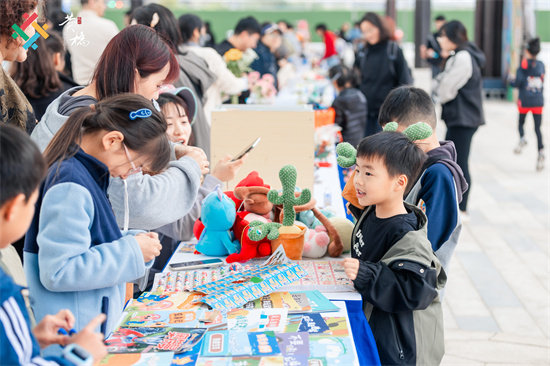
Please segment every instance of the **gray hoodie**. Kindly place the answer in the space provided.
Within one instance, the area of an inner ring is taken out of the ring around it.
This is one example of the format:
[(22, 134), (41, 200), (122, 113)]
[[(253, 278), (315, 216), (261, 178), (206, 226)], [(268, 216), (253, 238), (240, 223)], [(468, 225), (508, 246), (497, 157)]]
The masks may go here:
[[(165, 225), (175, 222), (185, 216), (194, 206), (200, 185), (201, 172), (198, 163), (189, 157), (183, 157), (176, 161), (174, 156), (174, 161), (171, 161), (167, 170), (160, 174), (152, 176), (140, 173), (129, 176), (125, 181), (119, 178), (111, 178), (108, 190), (109, 198), (119, 227), (124, 229), (125, 217), (128, 222), (128, 228), (132, 229), (153, 230)], [(43, 152), (53, 137), (69, 117), (59, 113), (59, 109), (65, 106), (60, 104), (65, 95), (71, 95), (83, 87), (77, 87), (68, 90), (62, 94), (49, 105), (43, 117), (34, 130), (31, 137)], [(88, 105), (93, 103), (93, 99), (87, 99)], [(127, 198), (127, 210), (125, 203)]]

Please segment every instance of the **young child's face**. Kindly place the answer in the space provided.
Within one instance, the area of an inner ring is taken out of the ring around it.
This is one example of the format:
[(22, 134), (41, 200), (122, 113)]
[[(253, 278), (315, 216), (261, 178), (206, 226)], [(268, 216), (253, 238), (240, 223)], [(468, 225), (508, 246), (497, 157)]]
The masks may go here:
[(10, 244), (20, 239), (27, 231), (30, 225), (34, 215), (36, 202), (38, 198), (38, 189), (36, 189), (27, 201), (22, 193), (7, 202), (1, 207), (0, 211), (2, 214), (0, 232), (0, 250), (6, 247)]
[(362, 158), (358, 157), (356, 160), (356, 172), (354, 178), (354, 184), (359, 203), (363, 206), (377, 205), (382, 204), (394, 198), (396, 194), (395, 190), (397, 177), (390, 177), (386, 167), (382, 160), (378, 158)]
[(163, 106), (162, 110), (167, 122), (168, 126), (167, 130), (167, 134), (169, 138), (172, 142), (181, 143), (184, 145), (188, 144), (192, 129), (187, 116), (183, 107), (179, 105), (172, 103), (168, 103)]

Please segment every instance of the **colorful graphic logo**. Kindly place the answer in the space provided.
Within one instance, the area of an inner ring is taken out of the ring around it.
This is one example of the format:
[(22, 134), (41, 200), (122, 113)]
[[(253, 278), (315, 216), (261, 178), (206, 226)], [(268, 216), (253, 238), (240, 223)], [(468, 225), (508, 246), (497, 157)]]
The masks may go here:
[[(41, 36), (47, 39), (50, 35), (44, 31), (50, 27), (46, 24), (42, 27), (35, 22), (38, 16), (35, 12), (30, 17), (26, 12), (23, 16), (25, 21), (20, 28), (17, 24), (12, 25), (13, 30), (17, 33), (12, 33), (12, 37), (16, 40), (19, 35), (23, 38), (25, 42), (23, 47), (26, 51), (31, 45), (34, 50), (38, 49), (35, 41)], [(23, 31), (30, 25), (35, 28), (36, 32), (31, 38)]]

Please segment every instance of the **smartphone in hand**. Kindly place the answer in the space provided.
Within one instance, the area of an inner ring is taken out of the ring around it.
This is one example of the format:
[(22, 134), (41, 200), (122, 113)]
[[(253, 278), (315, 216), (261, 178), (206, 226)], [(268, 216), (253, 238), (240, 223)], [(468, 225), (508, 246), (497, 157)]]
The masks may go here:
[(257, 145), (261, 139), (261, 137), (258, 137), (257, 139), (240, 152), (233, 158), (232, 158), (230, 162), (233, 162), (240, 159), (246, 154), (252, 150), (253, 148), (257, 146)]

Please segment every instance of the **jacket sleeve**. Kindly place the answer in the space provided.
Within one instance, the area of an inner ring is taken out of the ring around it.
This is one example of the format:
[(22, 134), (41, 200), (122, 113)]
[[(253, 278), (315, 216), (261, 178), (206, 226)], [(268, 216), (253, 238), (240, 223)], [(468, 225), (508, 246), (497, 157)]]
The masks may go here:
[(397, 60), (396, 71), (398, 80), (397, 81), (397, 86), (406, 85), (412, 85), (414, 81), (413, 80), (412, 75), (404, 56), (402, 49), (398, 46), (397, 55)]
[(38, 256), (40, 280), (46, 289), (53, 291), (84, 291), (109, 287), (132, 281), (144, 275), (146, 266), (139, 246), (134, 236), (125, 236), (115, 241), (98, 245), (91, 247), (91, 238), (89, 229), (95, 213), (92, 196), (87, 189), (80, 185), (73, 183), (60, 183), (49, 189), (44, 196), (39, 217), (39, 231), (37, 237), (37, 243), (40, 249)]
[(190, 240), (193, 236), (193, 227), (196, 220), (200, 218), (201, 214), (202, 200), (210, 193), (211, 193), (216, 186), (222, 182), (210, 175), (206, 175), (202, 185), (198, 192), (197, 197), (190, 211), (186, 215), (175, 222), (164, 226), (154, 231), (156, 231), (173, 239), (185, 241)]
[(335, 112), (335, 124), (336, 124), (344, 129), (346, 125), (345, 106), (342, 104), (344, 104), (342, 100), (338, 98), (336, 98), (332, 104), (332, 108), (334, 108)]
[(448, 240), (458, 223), (458, 208), (454, 178), (448, 168), (442, 164), (435, 164), (428, 168), (423, 176), (421, 181), (422, 187), (417, 197), (426, 203), (426, 208), (425, 212), (428, 219), (428, 238), (435, 252)]
[(427, 308), (437, 295), (436, 284), (436, 271), (416, 262), (400, 260), (395, 261), (388, 266), (380, 262), (376, 263), (360, 261), (360, 266), (358, 271), (357, 278), (353, 281), (356, 289), (368, 302), (386, 312), (395, 313), (417, 310), (421, 310)]
[(2, 302), (0, 306), (0, 348), (0, 364), (5, 365), (74, 365), (70, 362), (60, 357), (41, 357), (39, 344), (30, 329), (28, 313), (25, 309), (25, 304), (20, 292), (20, 288), (16, 288), (7, 276), (2, 273), (2, 281), (7, 281), (2, 284)]
[(525, 75), (525, 71), (520, 65), (517, 70), (515, 79), (510, 82), (511, 87), (512, 86), (520, 89), (524, 88), (527, 82), (526, 73)]
[(444, 104), (456, 98), (458, 92), (468, 81), (472, 77), (473, 73), (472, 59), (470, 55), (467, 51), (458, 51), (452, 59), (448, 60), (448, 63), (438, 79), (439, 83), (437, 93), (440, 103)]
[(248, 84), (247, 79), (237, 77), (228, 69), (226, 64), (223, 59), (215, 50), (211, 49), (213, 51), (208, 56), (206, 60), (210, 69), (217, 77), (217, 81), (213, 85), (217, 85), (218, 92), (222, 92), (231, 95), (237, 94), (248, 89)]
[[(177, 220), (186, 215), (193, 206), (200, 184), (201, 173), (198, 165), (191, 157), (183, 157), (178, 160), (170, 162), (170, 167), (162, 173), (153, 176), (142, 173), (131, 175), (127, 178), (130, 217), (129, 222), (129, 228), (147, 230), (153, 230)], [(111, 204), (119, 227), (123, 227), (125, 211), (124, 200), (125, 191), (123, 179), (113, 178), (110, 182), (108, 191)]]

